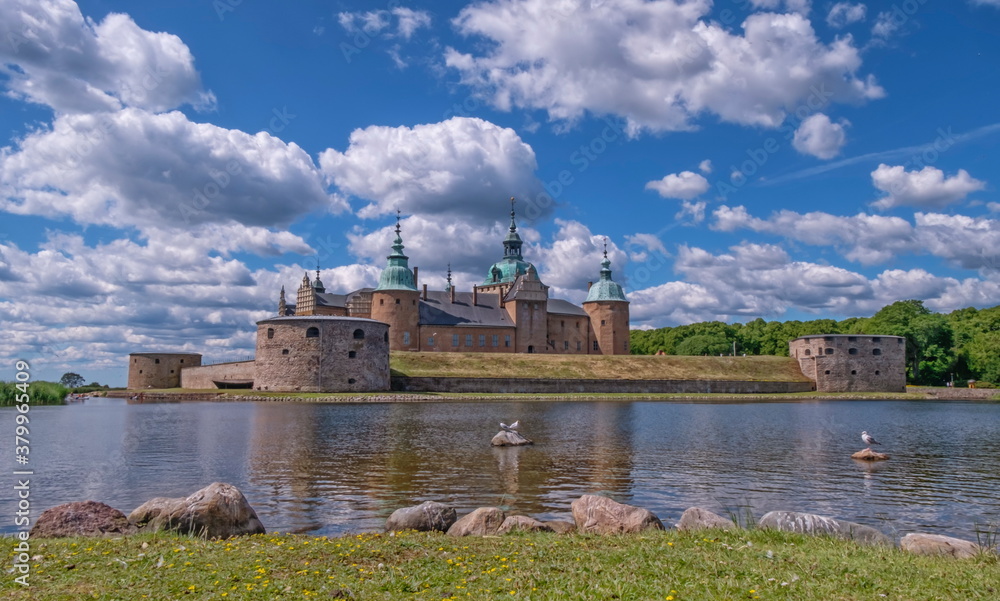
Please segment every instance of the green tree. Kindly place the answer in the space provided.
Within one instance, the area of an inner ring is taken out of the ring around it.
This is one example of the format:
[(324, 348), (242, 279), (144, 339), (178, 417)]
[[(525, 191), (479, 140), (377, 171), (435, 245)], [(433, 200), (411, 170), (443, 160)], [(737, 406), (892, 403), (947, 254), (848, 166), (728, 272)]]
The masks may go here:
[(60, 380), (60, 384), (68, 388), (76, 388), (81, 386), (85, 383), (85, 379), (80, 374), (69, 372), (62, 375)]
[(695, 334), (686, 338), (677, 345), (675, 354), (680, 355), (712, 355), (727, 354), (731, 349), (731, 345), (724, 337), (717, 335)]

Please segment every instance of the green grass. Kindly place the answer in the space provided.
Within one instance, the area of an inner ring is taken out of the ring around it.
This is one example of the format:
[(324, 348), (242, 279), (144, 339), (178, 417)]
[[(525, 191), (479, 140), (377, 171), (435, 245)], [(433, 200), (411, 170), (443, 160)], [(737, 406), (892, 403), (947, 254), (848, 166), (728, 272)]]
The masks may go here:
[(496, 537), (453, 538), (435, 533), (363, 534), (330, 539), (295, 535), (261, 535), (214, 542), (159, 534), (116, 539), (66, 539), (32, 540), (31, 588), (21, 587), (9, 572), (2, 586), (4, 598), (42, 601), (73, 599), (320, 599), (381, 600), (416, 599), (588, 599), (696, 601), (768, 599), (789, 601), (995, 599), (1000, 595), (1000, 565), (992, 554), (966, 560), (914, 556), (892, 548), (859, 546), (846, 541), (763, 530), (687, 534), (673, 531), (621, 536), (518, 534)]
[(636, 380), (664, 379), (671, 380), (737, 380), (760, 381), (807, 381), (793, 358), (769, 356), (724, 357), (680, 356), (604, 356), (547, 354), (394, 352), (389, 355), (392, 375), (418, 377), (507, 377), (553, 379), (613, 379)]
[[(63, 404), (65, 396), (69, 393), (69, 389), (56, 382), (38, 381), (31, 381), (28, 387), (29, 405), (52, 405)], [(15, 382), (0, 382), (0, 406), (14, 406), (18, 397), (23, 394)]]

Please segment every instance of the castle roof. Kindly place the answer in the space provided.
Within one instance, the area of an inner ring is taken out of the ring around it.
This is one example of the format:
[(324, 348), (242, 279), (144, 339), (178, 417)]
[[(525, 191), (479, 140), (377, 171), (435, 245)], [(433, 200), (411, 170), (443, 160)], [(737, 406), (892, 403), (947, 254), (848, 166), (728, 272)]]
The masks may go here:
[(416, 291), (413, 273), (408, 266), (408, 257), (403, 254), (403, 244), (400, 232), (399, 214), (397, 210), (396, 238), (392, 247), (393, 252), (387, 256), (387, 264), (380, 276), (379, 283), (374, 291), (397, 290), (403, 290)]
[(601, 264), (602, 266), (600, 280), (592, 285), (584, 302), (617, 301), (628, 302), (621, 286), (612, 280), (610, 265), (610, 261), (607, 256), (607, 251), (605, 247), (604, 254), (604, 258)]
[(508, 233), (503, 242), (504, 250), (504, 255), (502, 259), (492, 265), (488, 270), (483, 285), (489, 284), (514, 281), (518, 276), (527, 274), (529, 268), (533, 267), (531, 263), (523, 260), (521, 249), (523, 242), (518, 233), (515, 218), (514, 204), (515, 199), (511, 197), (511, 220)]

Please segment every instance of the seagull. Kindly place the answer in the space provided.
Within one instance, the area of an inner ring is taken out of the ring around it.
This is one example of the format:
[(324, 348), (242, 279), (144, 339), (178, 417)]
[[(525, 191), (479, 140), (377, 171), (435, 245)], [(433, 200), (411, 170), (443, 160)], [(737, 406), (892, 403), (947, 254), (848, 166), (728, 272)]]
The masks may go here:
[(509, 425), (505, 424), (504, 422), (500, 422), (500, 428), (505, 431), (510, 432), (516, 432), (519, 427), (519, 420)]
[(881, 443), (876, 440), (869, 434), (865, 431), (862, 431), (861, 436), (863, 442), (869, 445), (880, 445)]

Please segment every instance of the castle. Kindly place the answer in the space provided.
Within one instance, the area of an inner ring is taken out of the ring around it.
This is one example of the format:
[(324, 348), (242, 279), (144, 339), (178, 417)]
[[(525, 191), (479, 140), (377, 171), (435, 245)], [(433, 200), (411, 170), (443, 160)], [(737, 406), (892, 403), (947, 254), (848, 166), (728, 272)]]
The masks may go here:
[(563, 299), (549, 298), (549, 287), (540, 281), (535, 267), (522, 257), (522, 238), (518, 235), (512, 198), (510, 229), (503, 241), (504, 256), (488, 268), (485, 280), (467, 292), (459, 292), (453, 284), (450, 269), (445, 290), (429, 291), (426, 284), (418, 288), (418, 268), (409, 268), (397, 215), (396, 236), (377, 286), (342, 294), (327, 293), (317, 268), (315, 281), (305, 275), (297, 291), (295, 305), (286, 303), (284, 287), (279, 294), (278, 316), (313, 316), (322, 315), (367, 318), (390, 324), (389, 349), (395, 351), (490, 352), (585, 354), (629, 354), (629, 303), (621, 286), (613, 280), (606, 248), (598, 281), (591, 284), (582, 307)]

